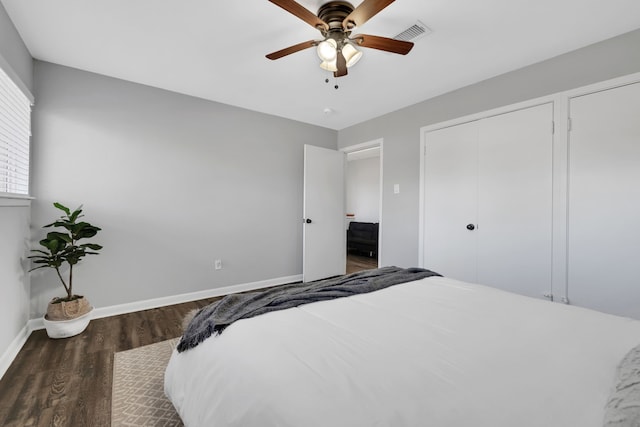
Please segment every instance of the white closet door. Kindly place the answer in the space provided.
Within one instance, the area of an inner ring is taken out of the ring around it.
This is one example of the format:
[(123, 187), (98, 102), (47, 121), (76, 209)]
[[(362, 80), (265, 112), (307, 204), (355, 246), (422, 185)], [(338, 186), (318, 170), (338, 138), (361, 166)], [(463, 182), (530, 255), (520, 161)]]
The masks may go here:
[(545, 104), (484, 119), (479, 122), (478, 185), (478, 282), (538, 298), (551, 291), (552, 227), (552, 185), (553, 109), (552, 104)]
[(425, 136), (424, 205), (424, 266), (445, 276), (461, 280), (476, 282), (476, 231), (467, 230), (466, 224), (476, 224), (477, 200), (477, 122), (473, 122), (430, 132)]
[(568, 290), (571, 303), (621, 315), (640, 318), (640, 97), (640, 83), (620, 87), (570, 99), (571, 130), (569, 136), (569, 212), (568, 235)]

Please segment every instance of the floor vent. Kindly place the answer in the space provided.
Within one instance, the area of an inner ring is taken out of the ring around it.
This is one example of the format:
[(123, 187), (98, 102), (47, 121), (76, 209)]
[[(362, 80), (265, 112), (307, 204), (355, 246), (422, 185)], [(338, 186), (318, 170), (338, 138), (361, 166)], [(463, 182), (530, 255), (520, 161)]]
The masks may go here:
[(411, 26), (394, 37), (393, 38), (397, 40), (409, 41), (413, 42), (425, 36), (432, 32), (426, 25), (419, 21)]

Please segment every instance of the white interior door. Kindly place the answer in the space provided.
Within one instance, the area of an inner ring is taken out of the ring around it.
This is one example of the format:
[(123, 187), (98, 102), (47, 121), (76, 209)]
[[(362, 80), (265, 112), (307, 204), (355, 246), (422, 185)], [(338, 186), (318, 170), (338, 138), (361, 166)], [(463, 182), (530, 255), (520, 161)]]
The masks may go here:
[(638, 263), (640, 251), (640, 119), (640, 82), (571, 99), (570, 106), (571, 129), (569, 135), (568, 280), (569, 301), (574, 304), (621, 315), (640, 318), (640, 283), (638, 272)]
[(341, 152), (309, 145), (304, 145), (304, 185), (303, 230), (303, 281), (307, 282), (344, 274), (346, 270), (346, 234), (344, 224), (345, 213), (344, 204), (344, 172), (345, 154)]
[(476, 283), (476, 263), (477, 241), (475, 228), (477, 220), (477, 149), (478, 129), (477, 122), (472, 122), (429, 132), (425, 137), (424, 188), (424, 257), (423, 264), (425, 268), (430, 269), (448, 277)]
[(544, 104), (487, 118), (479, 121), (478, 158), (478, 272), (477, 282), (538, 298), (551, 291), (552, 229), (552, 159), (553, 137), (552, 131), (553, 113), (552, 104)]

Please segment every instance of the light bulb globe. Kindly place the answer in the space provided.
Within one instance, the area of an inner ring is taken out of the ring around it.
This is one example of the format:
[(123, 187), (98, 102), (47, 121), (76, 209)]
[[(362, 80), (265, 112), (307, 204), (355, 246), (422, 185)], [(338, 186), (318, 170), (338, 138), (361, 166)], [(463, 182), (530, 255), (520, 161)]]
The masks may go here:
[(346, 43), (342, 49), (342, 54), (344, 55), (347, 67), (351, 67), (357, 63), (362, 57), (363, 53), (357, 49), (350, 43)]
[(332, 39), (326, 39), (318, 44), (317, 49), (317, 53), (320, 59), (321, 59), (325, 62), (329, 62), (335, 59), (337, 55), (337, 43)]

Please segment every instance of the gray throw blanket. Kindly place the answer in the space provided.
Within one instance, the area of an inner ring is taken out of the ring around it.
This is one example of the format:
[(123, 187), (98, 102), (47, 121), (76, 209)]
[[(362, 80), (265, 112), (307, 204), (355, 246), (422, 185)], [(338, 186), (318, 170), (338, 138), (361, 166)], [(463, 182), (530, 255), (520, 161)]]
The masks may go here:
[(344, 276), (312, 282), (287, 284), (260, 291), (229, 295), (200, 310), (195, 316), (186, 329), (180, 342), (177, 347), (179, 353), (194, 347), (212, 335), (221, 333), (228, 326), (235, 321), (252, 317), (270, 312), (294, 307), (305, 304), (376, 291), (393, 285), (421, 279), (427, 277), (440, 275), (428, 270), (417, 268), (384, 267), (377, 269), (363, 271)]

